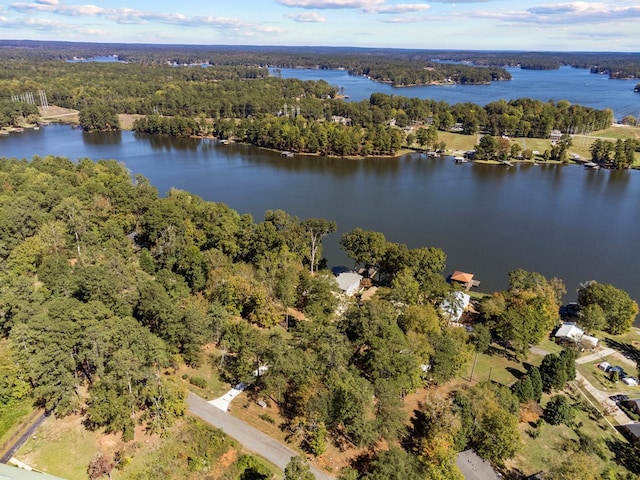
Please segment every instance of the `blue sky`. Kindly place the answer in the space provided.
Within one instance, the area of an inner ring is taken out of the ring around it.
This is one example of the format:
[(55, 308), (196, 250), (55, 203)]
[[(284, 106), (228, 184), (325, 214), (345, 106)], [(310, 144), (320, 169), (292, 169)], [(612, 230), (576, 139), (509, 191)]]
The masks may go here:
[(487, 49), (584, 51), (640, 51), (640, 0), (615, 0), (553, 2), (549, 0), (298, 0), (145, 0), (141, 1), (99, 0), (28, 0), (20, 1), (0, 0), (0, 39), (66, 40), (71, 41), (248, 45), (305, 45), (416, 48), (425, 49)]

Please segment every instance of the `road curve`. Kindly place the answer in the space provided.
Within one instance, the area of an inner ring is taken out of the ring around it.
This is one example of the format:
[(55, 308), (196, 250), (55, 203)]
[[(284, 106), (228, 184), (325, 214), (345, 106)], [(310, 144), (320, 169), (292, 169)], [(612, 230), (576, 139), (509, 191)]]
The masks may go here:
[[(210, 424), (220, 429), (225, 433), (235, 439), (249, 450), (265, 458), (283, 470), (291, 458), (299, 454), (295, 451), (283, 445), (266, 434), (212, 405), (195, 394), (190, 393), (187, 400), (190, 412)], [(311, 471), (317, 480), (332, 480), (336, 478), (323, 472), (311, 464)]]

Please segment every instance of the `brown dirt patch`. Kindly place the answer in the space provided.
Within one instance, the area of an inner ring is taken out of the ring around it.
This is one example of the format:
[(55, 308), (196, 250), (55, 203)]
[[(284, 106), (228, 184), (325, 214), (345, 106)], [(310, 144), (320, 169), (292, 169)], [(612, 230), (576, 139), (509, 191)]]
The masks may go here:
[(230, 449), (219, 458), (217, 459), (214, 467), (210, 473), (210, 478), (220, 478), (233, 463), (237, 460), (238, 456), (238, 451), (234, 449)]
[(49, 107), (45, 110), (41, 107), (37, 107), (43, 120), (50, 121), (65, 123), (79, 123), (79, 113), (77, 110), (69, 109), (53, 105), (49, 105)]
[(131, 130), (134, 122), (136, 120), (144, 117), (144, 115), (134, 114), (118, 114), (121, 130)]

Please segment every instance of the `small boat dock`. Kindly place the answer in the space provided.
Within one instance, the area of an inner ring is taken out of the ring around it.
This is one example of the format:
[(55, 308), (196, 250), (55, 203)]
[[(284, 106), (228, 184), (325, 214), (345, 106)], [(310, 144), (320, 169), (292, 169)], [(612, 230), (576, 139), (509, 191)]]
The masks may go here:
[(450, 283), (456, 282), (463, 286), (466, 291), (468, 291), (474, 287), (479, 287), (480, 281), (474, 279), (474, 274), (460, 271), (455, 271), (449, 278)]

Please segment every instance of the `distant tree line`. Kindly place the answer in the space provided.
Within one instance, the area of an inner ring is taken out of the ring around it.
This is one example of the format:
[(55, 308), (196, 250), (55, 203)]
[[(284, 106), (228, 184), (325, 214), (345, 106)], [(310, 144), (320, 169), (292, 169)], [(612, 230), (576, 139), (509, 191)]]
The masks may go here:
[(0, 59), (56, 60), (66, 60), (74, 57), (85, 58), (118, 54), (119, 58), (127, 62), (188, 65), (192, 64), (269, 66), (337, 69), (335, 68), (357, 69), (358, 65), (382, 63), (400, 65), (415, 65), (417, 71), (424, 65), (435, 60), (463, 63), (479, 66), (512, 67), (517, 66), (528, 69), (556, 69), (563, 65), (589, 69), (596, 73), (606, 73), (612, 78), (640, 78), (640, 59), (636, 53), (610, 52), (550, 52), (470, 51), (362, 48), (342, 47), (224, 46), (203, 46), (111, 44), (72, 42), (3, 40), (0, 45)]

